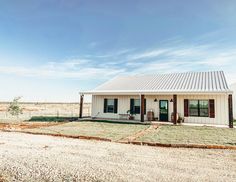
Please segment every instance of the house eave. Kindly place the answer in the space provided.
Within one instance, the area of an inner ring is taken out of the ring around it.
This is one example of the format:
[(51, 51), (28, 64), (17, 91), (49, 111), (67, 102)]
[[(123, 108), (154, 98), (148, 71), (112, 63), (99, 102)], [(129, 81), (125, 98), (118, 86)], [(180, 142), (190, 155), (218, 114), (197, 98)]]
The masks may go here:
[(233, 91), (229, 90), (223, 91), (201, 91), (196, 90), (192, 91), (177, 91), (179, 90), (173, 91), (163, 91), (143, 90), (136, 91), (130, 90), (116, 90), (112, 91), (104, 90), (102, 91), (90, 91), (80, 92), (80, 94), (87, 95), (138, 95), (142, 94), (149, 95), (171, 95), (175, 94), (182, 95), (196, 95), (213, 94), (233, 94)]

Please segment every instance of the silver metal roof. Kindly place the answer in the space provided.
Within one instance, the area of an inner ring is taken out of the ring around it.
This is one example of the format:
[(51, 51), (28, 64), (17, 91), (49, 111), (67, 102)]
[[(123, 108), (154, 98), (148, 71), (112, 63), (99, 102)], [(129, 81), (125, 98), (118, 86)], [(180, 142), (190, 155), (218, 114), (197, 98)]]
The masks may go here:
[(183, 92), (185, 93), (189, 92), (193, 93), (217, 92), (231, 92), (226, 81), (223, 71), (212, 71), (210, 72), (194, 72), (180, 73), (162, 74), (146, 75), (124, 76), (115, 77), (115, 78), (99, 86), (93, 90), (86, 93), (92, 93), (90, 94), (97, 93), (152, 93), (156, 92), (161, 93), (179, 93)]

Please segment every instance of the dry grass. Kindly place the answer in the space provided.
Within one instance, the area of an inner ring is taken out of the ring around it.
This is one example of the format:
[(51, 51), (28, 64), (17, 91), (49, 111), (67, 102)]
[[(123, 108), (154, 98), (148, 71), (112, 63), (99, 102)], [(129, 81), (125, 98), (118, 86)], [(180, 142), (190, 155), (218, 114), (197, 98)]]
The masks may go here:
[(143, 136), (137, 139), (138, 141), (151, 142), (155, 142), (167, 144), (199, 144), (220, 145), (236, 145), (236, 129), (223, 128), (209, 127), (186, 126), (184, 126), (162, 125), (159, 129), (156, 130), (154, 129), (148, 133), (147, 133)]
[(56, 122), (23, 122), (21, 123), (10, 123), (6, 124), (0, 123), (0, 129), (6, 130), (17, 131), (21, 131), (34, 133), (47, 134), (51, 134), (61, 136), (69, 136), (76, 137), (80, 136), (91, 137), (96, 137), (116, 141), (135, 140), (133, 141), (149, 142), (167, 144), (198, 144), (217, 145), (221, 145), (236, 146), (236, 129), (223, 128), (209, 127), (185, 126), (162, 125), (158, 128), (152, 127), (149, 130), (150, 125), (144, 125), (120, 123), (96, 122), (70, 122), (66, 123)]
[(57, 134), (73, 136), (85, 136), (98, 137), (102, 138), (111, 139), (112, 141), (116, 141), (122, 138), (124, 138), (134, 134), (149, 127), (148, 125), (124, 124), (116, 123), (96, 122), (70, 122), (68, 123), (55, 126), (43, 127), (31, 129), (26, 129), (23, 131), (27, 131), (37, 133)]
[(15, 130), (30, 129), (35, 128), (46, 127), (58, 125), (62, 124), (63, 123), (53, 122), (17, 122), (13, 123), (0, 123), (0, 129), (7, 130), (13, 130), (11, 129)]

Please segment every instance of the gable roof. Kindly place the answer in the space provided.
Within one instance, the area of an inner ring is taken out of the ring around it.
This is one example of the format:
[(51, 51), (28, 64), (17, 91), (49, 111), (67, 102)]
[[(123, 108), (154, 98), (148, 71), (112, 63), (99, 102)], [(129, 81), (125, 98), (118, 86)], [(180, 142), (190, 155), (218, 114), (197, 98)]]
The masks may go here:
[(231, 92), (226, 81), (223, 71), (213, 71), (209, 72), (194, 72), (180, 73), (162, 74), (146, 75), (124, 76), (115, 77), (115, 78), (99, 86), (93, 90), (89, 92), (83, 92), (86, 93), (96, 94), (109, 93), (123, 94), (128, 93), (187, 93), (185, 92), (194, 93), (219, 92)]

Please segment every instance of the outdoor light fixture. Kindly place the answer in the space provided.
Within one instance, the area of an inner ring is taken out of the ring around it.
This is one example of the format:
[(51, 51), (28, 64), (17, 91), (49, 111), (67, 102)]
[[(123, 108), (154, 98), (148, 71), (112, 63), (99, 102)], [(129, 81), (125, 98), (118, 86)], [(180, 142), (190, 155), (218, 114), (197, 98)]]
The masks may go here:
[(155, 97), (154, 102), (157, 102), (157, 99)]
[(173, 99), (171, 99), (170, 102), (173, 102)]

